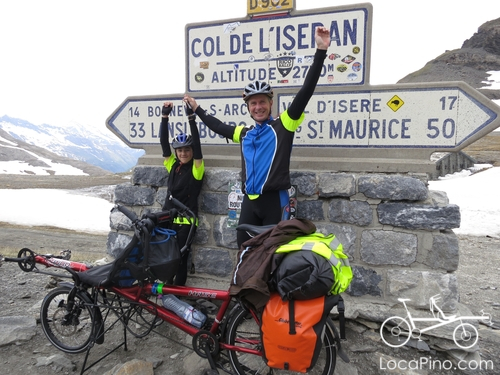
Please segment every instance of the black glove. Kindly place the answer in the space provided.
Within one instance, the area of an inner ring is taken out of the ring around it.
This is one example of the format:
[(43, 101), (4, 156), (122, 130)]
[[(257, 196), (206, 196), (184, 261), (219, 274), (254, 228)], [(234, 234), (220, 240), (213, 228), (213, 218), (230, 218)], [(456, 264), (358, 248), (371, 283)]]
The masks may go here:
[(163, 106), (162, 111), (162, 116), (169, 116), (170, 113), (172, 109), (172, 106)]
[(185, 105), (185, 109), (186, 113), (188, 116), (193, 115), (194, 115), (194, 113), (190, 104), (186, 100)]

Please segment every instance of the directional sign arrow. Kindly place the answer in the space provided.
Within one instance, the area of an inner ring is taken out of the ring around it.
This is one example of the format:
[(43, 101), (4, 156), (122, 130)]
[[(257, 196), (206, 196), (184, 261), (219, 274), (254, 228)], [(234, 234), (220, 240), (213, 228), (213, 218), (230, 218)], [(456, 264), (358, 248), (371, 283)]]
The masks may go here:
[[(161, 111), (165, 101), (173, 102), (174, 106), (169, 118), (170, 134), (189, 133), (189, 126), (188, 119), (183, 106), (183, 94), (173, 94), (162, 96), (146, 96), (128, 97), (107, 119), (106, 126), (125, 143), (131, 147), (136, 148), (153, 145), (159, 145), (159, 130), (161, 122)], [(200, 96), (196, 97), (197, 103), (211, 115), (230, 125), (243, 125), (250, 124), (252, 120), (249, 115), (245, 104), (241, 96)], [(203, 123), (198, 120), (201, 143), (218, 145), (227, 143), (226, 139), (210, 131)]]
[[(439, 83), (412, 85), (401, 84), (376, 87), (372, 86), (368, 89), (331, 92), (317, 91), (308, 104), (306, 119), (296, 133), (295, 144), (305, 146), (348, 148), (424, 148), (447, 151), (459, 150), (500, 126), (500, 107), (474, 89), (463, 82), (445, 82)], [(279, 111), (283, 111), (293, 99), (293, 94), (278, 94)]]
[(129, 97), (110, 115), (106, 121), (106, 126), (116, 135), (130, 147), (140, 148), (143, 146), (151, 144), (159, 144), (159, 130), (161, 122), (161, 112), (164, 101), (171, 101), (175, 104), (171, 114), (172, 118), (182, 117), (184, 111), (182, 107), (182, 101), (183, 95), (179, 95), (159, 97), (155, 96)]

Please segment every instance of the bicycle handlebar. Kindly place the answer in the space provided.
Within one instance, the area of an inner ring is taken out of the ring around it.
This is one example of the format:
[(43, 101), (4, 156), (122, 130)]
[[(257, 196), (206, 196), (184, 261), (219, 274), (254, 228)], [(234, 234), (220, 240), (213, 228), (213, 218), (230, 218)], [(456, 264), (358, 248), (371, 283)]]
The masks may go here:
[(175, 206), (182, 211), (190, 212), (190, 209), (181, 202), (172, 196), (169, 196), (169, 200), (171, 200), (174, 205)]
[(152, 218), (147, 215), (143, 215), (140, 220), (136, 213), (132, 211), (121, 205), (116, 205), (116, 208), (132, 221), (132, 223), (139, 231), (146, 232), (150, 233), (154, 227), (155, 223)]
[(134, 223), (139, 220), (138, 216), (132, 211), (121, 205), (117, 205), (117, 209), (121, 212), (127, 217)]
[[(191, 225), (191, 226), (185, 245), (180, 250), (181, 254), (189, 247), (194, 239), (195, 231), (197, 224), (197, 217), (189, 208), (177, 199), (170, 195), (168, 198), (173, 204), (174, 208), (169, 211), (167, 217), (181, 216), (187, 218)], [(140, 220), (136, 213), (120, 205), (116, 205), (117, 209), (130, 219), (135, 227), (140, 231), (150, 234), (161, 216), (160, 213), (143, 215)]]

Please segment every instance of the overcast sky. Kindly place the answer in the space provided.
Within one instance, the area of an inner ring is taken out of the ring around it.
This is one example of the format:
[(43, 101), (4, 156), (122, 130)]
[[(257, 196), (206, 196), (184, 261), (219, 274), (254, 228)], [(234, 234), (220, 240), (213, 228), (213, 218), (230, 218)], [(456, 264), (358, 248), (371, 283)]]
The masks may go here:
[[(16, 0), (0, 2), (0, 114), (27, 120), (35, 124), (62, 125), (74, 121), (91, 126), (105, 126), (106, 118), (129, 96), (180, 94), (185, 91), (185, 24), (218, 21), (246, 17), (247, 0), (196, 0), (184, 1), (146, 0), (142, 1), (118, 0), (96, 0), (78, 1), (56, 0)], [(386, 0), (373, 0), (373, 25), (370, 81), (372, 85), (393, 84), (406, 75), (423, 67), (425, 63), (448, 50), (459, 48), (465, 40), (471, 37), (484, 22), (500, 17), (499, 0), (477, 0), (469, 2), (458, 2), (454, 0), (425, 0), (398, 2)], [(296, 10), (313, 9), (363, 3), (359, 1), (296, 0)]]

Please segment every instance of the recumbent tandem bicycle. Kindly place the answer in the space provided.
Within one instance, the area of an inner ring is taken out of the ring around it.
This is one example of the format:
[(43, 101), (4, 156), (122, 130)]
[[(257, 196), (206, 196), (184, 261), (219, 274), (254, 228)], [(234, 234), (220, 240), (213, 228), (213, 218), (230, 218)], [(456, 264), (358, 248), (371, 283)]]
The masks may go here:
[[(22, 271), (52, 274), (38, 269), (38, 265), (66, 270), (74, 282), (62, 282), (45, 296), (41, 306), (40, 317), (42, 329), (50, 343), (63, 352), (73, 354), (86, 352), (80, 375), (122, 346), (127, 351), (127, 334), (140, 339), (153, 332), (160, 323), (165, 322), (192, 336), (192, 349), (200, 356), (207, 359), (211, 368), (206, 374), (219, 374), (219, 370), (231, 374), (281, 374), (292, 373), (267, 367), (263, 359), (263, 348), (260, 331), (261, 313), (243, 300), (230, 295), (228, 290), (171, 285), (180, 259), (180, 255), (194, 239), (195, 214), (175, 198), (170, 197), (176, 207), (172, 210), (145, 214), (140, 218), (132, 211), (121, 205), (115, 207), (131, 221), (134, 232), (133, 240), (113, 262), (93, 267), (85, 263), (69, 261), (70, 251), (59, 256), (38, 254), (26, 247), (19, 251), (17, 258), (0, 257), (0, 261), (17, 262)], [(212, 308), (204, 311), (209, 317), (199, 329), (163, 306), (162, 295), (172, 295), (187, 299), (194, 299), (202, 305), (207, 300)], [(328, 317), (325, 326), (321, 353), (310, 374), (332, 375), (335, 369), (337, 352), (342, 350), (339, 335), (333, 321)], [(91, 364), (87, 364), (90, 352), (94, 345), (102, 344), (107, 333), (119, 322), (123, 327), (123, 340), (106, 354)], [(178, 248), (174, 232), (167, 229), (175, 217), (185, 218), (192, 224), (187, 243), (182, 249)], [(246, 225), (238, 230), (245, 230), (251, 235), (256, 235), (269, 228)], [(154, 249), (159, 243), (168, 243), (168, 254), (158, 257)]]

